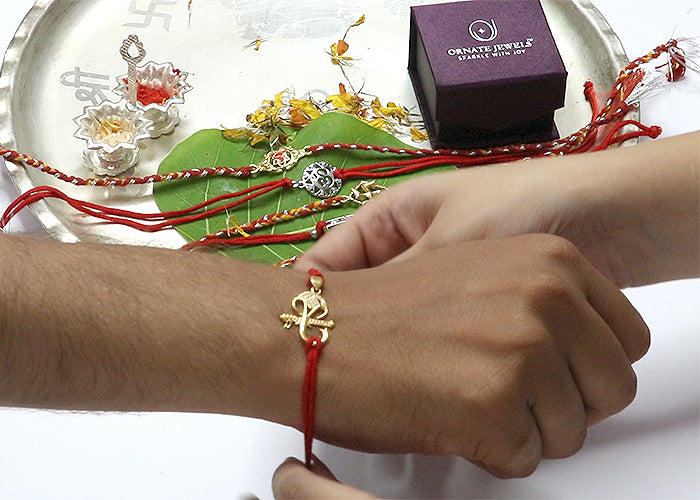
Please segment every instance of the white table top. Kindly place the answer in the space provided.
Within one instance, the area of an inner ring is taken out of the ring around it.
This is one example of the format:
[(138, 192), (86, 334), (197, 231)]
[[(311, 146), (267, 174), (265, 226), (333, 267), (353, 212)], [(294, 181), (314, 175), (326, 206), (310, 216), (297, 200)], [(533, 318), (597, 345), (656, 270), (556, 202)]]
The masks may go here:
[[(700, 280), (685, 280), (625, 291), (644, 316), (652, 330), (653, 342), (649, 354), (635, 366), (640, 380), (636, 402), (620, 414), (591, 429), (584, 450), (570, 459), (545, 462), (531, 478), (513, 480), (497, 480), (460, 459), (437, 457), (374, 456), (319, 444), (314, 450), (342, 480), (380, 495), (397, 497), (518, 498), (700, 498)], [(141, 499), (240, 498), (255, 495), (271, 499), (270, 478), (277, 465), (288, 455), (302, 456), (302, 437), (297, 431), (256, 420), (227, 416), (179, 414), (96, 414), (7, 409), (0, 409), (0, 497), (11, 499)], [(593, 0), (622, 40), (629, 57), (636, 57), (674, 36), (699, 36), (700, 6), (696, 0)], [(662, 126), (667, 136), (700, 129), (700, 75), (692, 74), (684, 82), (643, 104), (643, 122)], [(0, 27), (0, 50), (4, 50), (33, 1), (29, 0), (4, 2)], [(17, 195), (4, 169), (0, 168), (0, 208), (5, 206)], [(43, 230), (28, 212), (12, 227), (41, 237)]]

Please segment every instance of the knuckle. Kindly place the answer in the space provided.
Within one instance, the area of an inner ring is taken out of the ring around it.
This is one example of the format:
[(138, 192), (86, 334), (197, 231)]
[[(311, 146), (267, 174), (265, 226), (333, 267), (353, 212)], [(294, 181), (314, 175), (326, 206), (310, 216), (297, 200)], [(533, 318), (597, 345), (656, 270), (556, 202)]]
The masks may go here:
[(633, 362), (637, 361), (647, 354), (651, 346), (651, 336), (650, 331), (647, 325), (643, 323), (639, 330), (636, 340), (635, 346), (635, 351), (631, 353), (631, 361)]
[(532, 305), (528, 304), (522, 314), (518, 315), (516, 327), (509, 331), (503, 340), (504, 350), (512, 355), (510, 362), (514, 377), (518, 377), (530, 368), (530, 364), (540, 359), (544, 356), (549, 356), (554, 349), (555, 340), (551, 329), (547, 327), (546, 323), (540, 315), (532, 315)]
[(536, 470), (543, 456), (543, 442), (537, 427), (526, 421), (519, 421), (519, 417), (513, 417), (512, 412), (510, 416), (499, 419), (503, 424), (490, 429), (481, 435), (480, 439), (473, 442), (465, 458), (482, 464), (493, 475), (500, 478), (513, 478), (529, 476)]
[(578, 428), (577, 432), (573, 432), (571, 438), (568, 448), (565, 449), (561, 457), (561, 458), (565, 458), (570, 457), (578, 453), (582, 449), (584, 444), (587, 437), (587, 427), (584, 419), (582, 423)]
[(564, 276), (548, 270), (549, 271), (541, 271), (532, 275), (527, 285), (527, 293), (533, 307), (537, 310), (546, 310), (559, 309), (564, 306), (572, 306), (575, 300), (571, 286)]
[(636, 397), (637, 389), (637, 378), (631, 367), (626, 372), (618, 377), (613, 383), (609, 384), (605, 393), (606, 397), (601, 399), (594, 407), (597, 413), (600, 417), (605, 418), (618, 413), (631, 404)]
[(551, 235), (541, 235), (539, 242), (539, 251), (543, 257), (549, 261), (565, 265), (570, 265), (578, 263), (581, 259), (581, 254), (575, 245), (568, 240), (559, 236)]
[(630, 367), (624, 375), (620, 377), (620, 379), (617, 384), (616, 396), (615, 400), (611, 406), (612, 413), (616, 413), (630, 405), (635, 398), (637, 393), (637, 378), (635, 373), (631, 367)]
[(521, 236), (523, 244), (522, 247), (523, 252), (527, 252), (531, 256), (540, 260), (540, 261), (563, 266), (571, 266), (579, 264), (583, 257), (577, 247), (571, 242), (563, 237), (551, 234), (541, 233)]
[(580, 451), (584, 444), (587, 436), (587, 426), (584, 414), (579, 421), (570, 421), (570, 428), (564, 438), (554, 446), (544, 452), (543, 456), (554, 459), (571, 457)]
[(467, 455), (463, 455), (466, 459), (482, 465), (489, 473), (498, 478), (502, 479), (521, 478), (529, 476), (536, 470), (541, 460), (542, 455), (537, 447), (529, 444), (518, 447), (509, 447), (506, 453), (495, 455), (482, 443), (474, 452)]
[(500, 466), (495, 466), (496, 476), (504, 478), (520, 478), (529, 476), (536, 470), (542, 457), (542, 444), (538, 434), (535, 432), (531, 432), (524, 435), (519, 439), (515, 440), (511, 443), (510, 450), (507, 461)]

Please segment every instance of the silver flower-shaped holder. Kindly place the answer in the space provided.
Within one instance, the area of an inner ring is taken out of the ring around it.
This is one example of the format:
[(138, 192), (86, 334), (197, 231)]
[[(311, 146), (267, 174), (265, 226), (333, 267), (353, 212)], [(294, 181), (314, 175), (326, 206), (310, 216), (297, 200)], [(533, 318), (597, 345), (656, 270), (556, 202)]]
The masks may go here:
[[(175, 69), (171, 63), (165, 63), (159, 64), (151, 61), (135, 68), (135, 79), (137, 87), (137, 96), (135, 104), (138, 108), (143, 110), (146, 118), (152, 122), (149, 131), (151, 138), (156, 138), (163, 134), (171, 133), (180, 122), (179, 111), (175, 104), (185, 103), (184, 94), (193, 88), (186, 81), (188, 73)], [(119, 95), (129, 99), (128, 74), (117, 77), (118, 86), (113, 91)]]
[(83, 115), (73, 119), (79, 127), (74, 136), (86, 141), (87, 147), (83, 155), (86, 163), (96, 174), (114, 176), (119, 174), (134, 166), (139, 161), (139, 142), (150, 137), (148, 129), (152, 124), (144, 116), (144, 112), (129, 105), (125, 99), (117, 103), (104, 101), (98, 105), (85, 107)]

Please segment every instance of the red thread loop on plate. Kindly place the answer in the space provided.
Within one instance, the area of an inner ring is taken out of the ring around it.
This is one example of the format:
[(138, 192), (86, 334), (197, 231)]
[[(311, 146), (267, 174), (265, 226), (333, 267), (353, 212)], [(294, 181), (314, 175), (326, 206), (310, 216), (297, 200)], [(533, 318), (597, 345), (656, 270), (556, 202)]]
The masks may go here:
[(315, 228), (316, 232), (316, 238), (318, 238), (322, 237), (325, 233), (326, 228), (328, 224), (325, 220), (321, 220), (316, 224)]
[[(24, 208), (40, 200), (48, 198), (56, 198), (64, 201), (77, 211), (103, 220), (112, 223), (117, 223), (146, 232), (155, 232), (186, 223), (205, 219), (224, 212), (277, 189), (289, 188), (293, 185), (290, 179), (286, 178), (276, 181), (272, 181), (248, 188), (237, 192), (224, 194), (207, 200), (191, 207), (181, 210), (148, 214), (115, 208), (84, 201), (70, 197), (58, 189), (48, 186), (40, 186), (29, 190), (14, 200), (4, 213), (0, 221), (0, 228), (5, 227), (14, 216)], [(204, 209), (212, 205), (229, 200), (236, 200), (212, 208)], [(143, 223), (137, 221), (149, 221), (152, 223)]]

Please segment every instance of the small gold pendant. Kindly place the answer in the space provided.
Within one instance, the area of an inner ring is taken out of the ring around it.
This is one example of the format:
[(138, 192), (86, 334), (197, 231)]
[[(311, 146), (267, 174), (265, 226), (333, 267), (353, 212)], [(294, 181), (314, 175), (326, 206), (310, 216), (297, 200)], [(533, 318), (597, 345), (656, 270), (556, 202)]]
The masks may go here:
[(307, 148), (299, 150), (286, 146), (279, 149), (268, 152), (260, 163), (251, 165), (253, 169), (252, 175), (260, 172), (273, 173), (281, 173), (294, 167), (300, 159), (311, 154), (311, 151)]
[(320, 337), (322, 343), (328, 342), (329, 334), (329, 329), (334, 327), (334, 321), (325, 319), (329, 312), (326, 301), (321, 295), (323, 282), (323, 278), (319, 276), (310, 276), (311, 288), (307, 291), (302, 292), (292, 299), (291, 304), (293, 310), (295, 314), (283, 313), (280, 315), (280, 319), (283, 323), (284, 328), (290, 328), (294, 325), (299, 327), (299, 336), (305, 343), (311, 335), (307, 334), (309, 327), (315, 327), (319, 329)]

